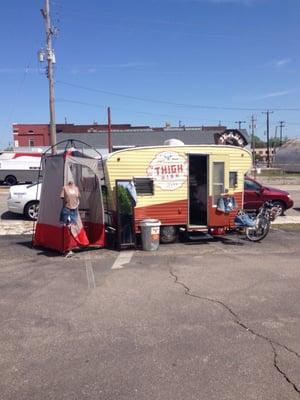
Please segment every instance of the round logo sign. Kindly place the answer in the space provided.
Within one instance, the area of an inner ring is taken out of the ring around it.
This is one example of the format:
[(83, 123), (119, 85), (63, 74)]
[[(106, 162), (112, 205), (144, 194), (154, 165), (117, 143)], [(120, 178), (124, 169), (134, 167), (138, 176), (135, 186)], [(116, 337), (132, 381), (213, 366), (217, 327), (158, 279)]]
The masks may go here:
[(170, 151), (166, 151), (157, 154), (155, 158), (151, 161), (147, 170), (147, 175), (154, 180), (154, 183), (162, 189), (165, 190), (174, 190), (182, 186), (187, 179), (187, 161), (185, 157), (175, 152)]
[(218, 144), (229, 145), (239, 146), (243, 147), (247, 144), (244, 138), (239, 132), (233, 131), (226, 131), (219, 137)]

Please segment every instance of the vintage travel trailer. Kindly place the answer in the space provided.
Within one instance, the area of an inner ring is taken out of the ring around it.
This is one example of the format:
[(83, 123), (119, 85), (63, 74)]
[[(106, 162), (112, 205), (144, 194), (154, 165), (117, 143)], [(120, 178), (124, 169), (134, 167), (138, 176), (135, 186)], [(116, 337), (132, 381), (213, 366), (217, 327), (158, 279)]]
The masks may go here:
[[(241, 147), (217, 145), (181, 145), (173, 146), (166, 145), (162, 146), (133, 148), (114, 152), (108, 155), (104, 163), (106, 188), (106, 211), (108, 225), (116, 229), (119, 248), (135, 244), (136, 234), (140, 234), (140, 224), (143, 219), (158, 219), (161, 223), (161, 242), (166, 243), (175, 241), (180, 232), (208, 232), (212, 234), (219, 234), (224, 233), (226, 229), (234, 226), (234, 219), (238, 210), (243, 208), (244, 175), (251, 167), (252, 159), (249, 151)], [(226, 210), (222, 209), (219, 201), (224, 199), (230, 201), (232, 207)]]

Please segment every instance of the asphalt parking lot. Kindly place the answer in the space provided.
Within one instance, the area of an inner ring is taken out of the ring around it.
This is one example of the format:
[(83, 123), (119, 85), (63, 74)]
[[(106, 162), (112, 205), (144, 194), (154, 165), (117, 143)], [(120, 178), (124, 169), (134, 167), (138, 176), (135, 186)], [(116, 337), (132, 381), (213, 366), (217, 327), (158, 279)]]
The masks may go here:
[(183, 399), (264, 399), (298, 399), (300, 395), (300, 317), (299, 313), (300, 291), (300, 231), (273, 230), (262, 243), (251, 243), (235, 235), (222, 239), (161, 246), (158, 252), (129, 251), (121, 253), (105, 250), (77, 253), (73, 258), (67, 259), (50, 252), (31, 248), (28, 236), (1, 236), (0, 241), (0, 311), (1, 315), (0, 346), (0, 398), (7, 399), (156, 399), (172, 400)]

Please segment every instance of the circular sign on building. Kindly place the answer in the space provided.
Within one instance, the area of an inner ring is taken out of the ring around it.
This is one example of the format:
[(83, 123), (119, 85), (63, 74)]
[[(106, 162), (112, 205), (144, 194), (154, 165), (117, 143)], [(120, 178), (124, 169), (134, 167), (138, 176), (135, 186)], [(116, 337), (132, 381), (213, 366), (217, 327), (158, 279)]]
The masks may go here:
[(163, 151), (165, 152), (158, 153), (155, 157), (150, 163), (148, 167), (147, 172), (147, 176), (153, 179), (155, 185), (159, 186), (163, 190), (174, 190), (182, 186), (184, 182), (186, 182), (188, 173), (187, 162), (185, 157), (176, 152), (170, 151)]
[(218, 144), (225, 145), (230, 145), (243, 147), (247, 145), (247, 143), (245, 139), (241, 133), (239, 131), (235, 130), (227, 130), (220, 135), (218, 139)]

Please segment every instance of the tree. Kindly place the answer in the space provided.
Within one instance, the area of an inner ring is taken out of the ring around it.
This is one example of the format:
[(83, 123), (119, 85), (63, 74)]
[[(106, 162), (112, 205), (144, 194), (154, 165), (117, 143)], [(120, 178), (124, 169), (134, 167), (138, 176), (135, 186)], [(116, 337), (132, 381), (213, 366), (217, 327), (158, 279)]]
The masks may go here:
[(263, 159), (262, 155), (256, 153), (255, 156), (255, 161), (263, 161)]
[[(270, 141), (270, 147), (280, 147), (280, 138), (271, 138)], [(285, 136), (282, 140), (282, 144), (284, 144), (289, 140), (287, 136)]]
[(7, 151), (13, 151), (13, 147), (11, 143), (9, 142), (8, 146), (3, 150)]
[(257, 148), (262, 148), (266, 147), (266, 143), (259, 138), (259, 137), (254, 135), (253, 137), (254, 141), (254, 147)]
[(279, 147), (280, 145), (280, 139), (278, 138), (271, 138), (270, 141), (270, 147)]

